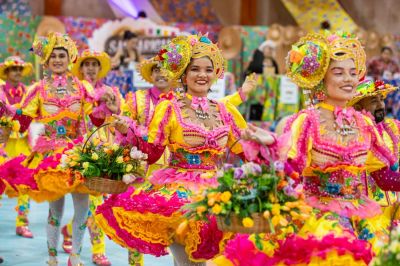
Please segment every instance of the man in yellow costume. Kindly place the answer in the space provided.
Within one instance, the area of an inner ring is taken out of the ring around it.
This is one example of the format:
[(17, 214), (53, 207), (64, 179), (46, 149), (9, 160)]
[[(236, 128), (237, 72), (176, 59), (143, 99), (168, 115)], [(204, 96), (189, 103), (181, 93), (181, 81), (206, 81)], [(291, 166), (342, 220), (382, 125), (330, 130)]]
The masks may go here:
[[(385, 99), (388, 94), (398, 89), (379, 80), (375, 81), (363, 81), (358, 86), (356, 96), (348, 104), (349, 106), (353, 106), (356, 110), (369, 113), (375, 121), (379, 133), (383, 139), (386, 145), (397, 158), (399, 158), (399, 149), (400, 121), (385, 117), (386, 112), (385, 109)], [(371, 178), (368, 185), (368, 193), (370, 197), (379, 202), (382, 207), (392, 206), (397, 200), (397, 196), (396, 192), (382, 191)]]

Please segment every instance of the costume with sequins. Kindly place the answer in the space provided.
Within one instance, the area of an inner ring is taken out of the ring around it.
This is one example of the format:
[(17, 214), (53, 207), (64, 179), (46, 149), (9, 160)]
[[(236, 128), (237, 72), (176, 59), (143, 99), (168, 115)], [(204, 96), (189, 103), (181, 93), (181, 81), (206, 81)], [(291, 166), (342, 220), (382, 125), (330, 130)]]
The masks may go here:
[[(167, 147), (170, 152), (169, 163), (163, 168), (152, 172), (148, 184), (133, 192), (129, 192), (112, 197), (99, 207), (96, 216), (96, 220), (111, 239), (122, 246), (147, 254), (158, 256), (167, 254), (166, 248), (174, 242), (184, 245), (187, 254), (192, 261), (204, 261), (212, 258), (220, 252), (220, 244), (224, 238), (223, 233), (218, 230), (215, 218), (211, 218), (210, 222), (190, 220), (186, 226), (180, 226), (185, 220), (181, 207), (190, 202), (205, 189), (217, 184), (214, 175), (217, 169), (218, 161), (225, 151), (240, 135), (240, 128), (244, 128), (246, 124), (239, 112), (230, 102), (223, 103), (189, 95), (174, 95), (170, 93), (165, 95), (155, 108), (154, 113), (147, 130), (147, 142), (135, 138), (136, 133), (129, 130), (126, 139), (135, 144), (149, 156), (148, 161), (149, 165), (156, 162)], [(203, 36), (204, 44), (197, 36), (193, 37), (179, 37), (173, 40), (169, 46), (173, 51), (168, 55), (172, 58), (181, 57), (187, 61), (180, 67), (171, 69), (172, 73), (166, 75), (173, 79), (181, 75), (186, 68), (192, 56), (189, 49), (188, 55), (181, 51), (176, 52), (174, 44), (179, 42), (181, 47), (210, 45), (216, 53), (220, 50)], [(202, 120), (196, 116), (195, 111), (200, 108), (206, 109), (209, 116), (209, 120)], [(222, 74), (222, 65), (220, 61), (213, 61), (217, 78)], [(236, 153), (242, 153), (241, 146), (237, 145), (232, 151)], [(170, 60), (177, 64), (182, 61)]]

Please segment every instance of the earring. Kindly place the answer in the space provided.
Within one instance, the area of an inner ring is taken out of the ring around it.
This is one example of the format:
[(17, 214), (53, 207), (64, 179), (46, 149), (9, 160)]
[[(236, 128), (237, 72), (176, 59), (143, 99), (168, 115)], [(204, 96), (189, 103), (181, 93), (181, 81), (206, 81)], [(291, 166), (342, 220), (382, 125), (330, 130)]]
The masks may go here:
[(320, 84), (319, 83), (315, 89), (315, 93), (314, 95), (319, 102), (326, 100), (327, 91), (322, 82)]

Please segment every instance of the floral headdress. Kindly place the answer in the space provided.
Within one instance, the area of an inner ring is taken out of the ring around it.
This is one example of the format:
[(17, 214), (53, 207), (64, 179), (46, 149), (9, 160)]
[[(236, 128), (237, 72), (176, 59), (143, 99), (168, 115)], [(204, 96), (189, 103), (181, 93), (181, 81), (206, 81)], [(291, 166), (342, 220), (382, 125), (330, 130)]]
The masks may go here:
[(22, 76), (27, 76), (32, 73), (33, 68), (31, 63), (23, 61), (20, 57), (16, 56), (11, 56), (7, 58), (6, 58), (4, 62), (0, 64), (0, 77), (1, 79), (5, 79), (7, 78), (5, 72), (6, 69), (10, 67), (22, 67)]
[(355, 97), (346, 104), (349, 106), (353, 106), (361, 100), (367, 97), (373, 97), (371, 96), (381, 95), (385, 98), (386, 98), (388, 94), (398, 89), (398, 87), (395, 87), (390, 84), (386, 84), (382, 81), (379, 80), (375, 81), (376, 82), (364, 80), (357, 86), (356, 93)]
[(209, 57), (213, 64), (215, 74), (217, 78), (222, 78), (223, 76), (225, 64), (225, 60), (218, 46), (210, 41), (208, 37), (204, 35), (192, 35), (188, 36), (182, 36), (174, 38), (174, 39), (160, 50), (156, 58), (161, 63), (162, 69), (165, 73), (168, 79), (176, 81), (180, 79), (186, 68), (189, 64), (191, 59), (194, 58)]
[(288, 75), (299, 87), (303, 88), (306, 94), (311, 92), (312, 89), (315, 92), (321, 88), (323, 79), (327, 71), (331, 59), (341, 61), (348, 59), (353, 59), (354, 61), (357, 73), (360, 78), (364, 76), (366, 71), (366, 57), (365, 52), (360, 42), (354, 36), (344, 33), (338, 33), (332, 34), (327, 32), (326, 34), (322, 34), (312, 33), (307, 35), (294, 44), (289, 52), (287, 59), (287, 63)]
[(45, 64), (48, 60), (54, 48), (65, 48), (68, 52), (69, 58), (72, 63), (77, 59), (78, 53), (75, 43), (67, 34), (63, 34), (56, 32), (50, 32), (47, 37), (39, 37), (34, 40), (31, 50), (37, 55), (41, 58), (41, 64)]
[(87, 59), (97, 59), (100, 64), (101, 68), (98, 74), (97, 78), (100, 79), (105, 77), (110, 70), (111, 68), (111, 62), (110, 58), (108, 54), (104, 52), (100, 52), (88, 50), (84, 50), (74, 64), (72, 68), (71, 72), (81, 80), (84, 78), (82, 74), (79, 70), (82, 63), (83, 62)]

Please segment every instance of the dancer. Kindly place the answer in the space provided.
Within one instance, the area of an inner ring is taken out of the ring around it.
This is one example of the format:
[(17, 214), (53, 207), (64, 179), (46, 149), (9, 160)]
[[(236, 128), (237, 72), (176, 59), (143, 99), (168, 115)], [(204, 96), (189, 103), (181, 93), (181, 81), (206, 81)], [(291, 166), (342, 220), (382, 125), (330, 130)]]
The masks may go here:
[[(286, 125), (285, 132), (290, 138), (288, 142), (287, 162), (302, 176), (302, 182), (306, 195), (306, 202), (315, 209), (314, 215), (307, 221), (297, 234), (278, 242), (277, 248), (259, 261), (266, 265), (284, 263), (289, 264), (314, 263), (314, 265), (334, 262), (338, 265), (356, 263), (366, 266), (371, 261), (373, 254), (379, 252), (378, 241), (387, 241), (389, 220), (382, 213), (379, 204), (367, 197), (366, 173), (369, 173), (383, 190), (399, 191), (398, 164), (398, 155), (394, 156), (386, 146), (370, 118), (350, 108), (346, 108), (346, 104), (354, 97), (359, 78), (365, 74), (365, 53), (359, 41), (347, 35), (334, 34), (327, 36), (316, 34), (309, 34), (293, 46), (288, 57), (288, 74), (297, 85), (304, 89), (305, 93), (318, 97), (320, 103), (301, 112), (289, 119)], [(219, 261), (219, 265), (235, 265), (244, 258), (260, 253), (248, 239), (238, 238), (228, 243), (224, 254), (225, 258)], [(247, 247), (235, 252), (231, 247), (236, 245)]]
[[(88, 195), (89, 191), (83, 184), (83, 178), (72, 174), (69, 170), (64, 170), (61, 166), (64, 152), (82, 141), (82, 136), (88, 131), (88, 121), (84, 118), (87, 114), (95, 126), (101, 125), (104, 119), (100, 110), (94, 106), (94, 101), (89, 92), (94, 89), (82, 83), (68, 71), (68, 65), (76, 60), (77, 52), (75, 44), (68, 35), (51, 32), (48, 36), (36, 39), (32, 48), (34, 53), (41, 57), (41, 64), (51, 73), (42, 80), (32, 86), (17, 113), (33, 118), (38, 122), (43, 124), (43, 130), (32, 148), (33, 152), (23, 163), (28, 164), (32, 159), (41, 158), (40, 162), (36, 167), (31, 163), (30, 167), (35, 168), (27, 178), (26, 183), (34, 183), (37, 189), (28, 191), (29, 195), (36, 201), (49, 201), (49, 214), (47, 228), (47, 238), (49, 258), (48, 265), (58, 265), (57, 258), (57, 249), (60, 232), (60, 223), (64, 209), (64, 194), (72, 193), (74, 212), (72, 236), (72, 248), (67, 265), (81, 265), (80, 258), (81, 247), (85, 229), (88, 210)], [(102, 102), (105, 102), (107, 108), (113, 113), (119, 113), (115, 98), (105, 91), (104, 96), (98, 106), (102, 106)], [(6, 172), (7, 168), (23, 167), (18, 164), (22, 160), (18, 157), (15, 159), (5, 163), (1, 170)], [(21, 123), (22, 129), (27, 128), (28, 123)]]
[[(26, 88), (21, 79), (31, 74), (33, 68), (31, 64), (23, 61), (19, 56), (12, 56), (7, 58), (6, 58), (4, 62), (0, 64), (0, 77), (6, 81), (4, 85), (0, 85), (0, 89), (4, 93), (6, 104), (18, 108), (26, 92)], [(28, 216), (30, 208), (30, 200), (28, 195), (18, 195), (18, 199), (16, 209), (17, 213), (16, 222), (16, 234), (26, 238), (33, 238), (33, 235), (29, 228), (29, 223)], [(30, 154), (30, 148), (29, 146), (27, 132), (22, 133), (13, 131), (5, 145), (4, 150), (8, 158), (13, 158), (21, 154), (28, 155)]]
[[(181, 79), (186, 91), (185, 95), (175, 95), (169, 94), (156, 106), (153, 117), (148, 127), (147, 142), (133, 136), (132, 128), (128, 130), (125, 120), (119, 120), (116, 124), (117, 129), (133, 144), (137, 146), (149, 155), (148, 163), (152, 164), (157, 161), (167, 145), (171, 153), (169, 165), (162, 169), (154, 171), (150, 178), (150, 184), (132, 193), (126, 193), (111, 197), (97, 209), (96, 219), (109, 237), (120, 245), (148, 254), (159, 256), (167, 254), (166, 249), (169, 246), (177, 265), (204, 265), (204, 261), (212, 258), (220, 252), (219, 244), (223, 239), (223, 234), (218, 230), (214, 217), (208, 222), (192, 220), (185, 224), (180, 208), (190, 202), (206, 188), (217, 184), (214, 176), (219, 158), (225, 151), (240, 135), (240, 129), (246, 126), (245, 121), (232, 104), (212, 101), (206, 98), (208, 92), (212, 84), (223, 72), (224, 60), (218, 47), (205, 36), (176, 37), (160, 53), (161, 70), (165, 72), (168, 79), (174, 81)], [(243, 87), (255, 86), (255, 77), (246, 79)], [(242, 153), (241, 145), (237, 145), (231, 150), (235, 153)]]
[[(385, 117), (386, 114), (385, 101), (384, 101), (388, 94), (396, 90), (397, 88), (378, 80), (379, 81), (364, 81), (359, 84), (357, 88), (356, 95), (348, 104), (348, 106), (353, 106), (358, 111), (363, 112), (370, 116), (375, 121), (379, 134), (390, 149), (393, 155), (399, 158), (399, 144), (400, 122), (397, 120)], [(368, 193), (369, 197), (377, 201), (384, 209), (385, 214), (390, 218), (392, 213), (391, 214), (392, 208), (385, 208), (393, 205), (397, 200), (397, 195), (395, 192), (383, 191), (378, 187), (372, 178), (368, 178)]]
[[(124, 115), (135, 121), (138, 125), (142, 126), (144, 131), (146, 131), (152, 119), (155, 107), (161, 98), (161, 99), (175, 87), (180, 85), (168, 79), (161, 69), (160, 63), (156, 58), (152, 58), (144, 61), (138, 67), (139, 72), (144, 80), (154, 85), (153, 87), (147, 90), (139, 90), (133, 93), (131, 91), (126, 97), (126, 103), (123, 107), (123, 111)], [(247, 86), (239, 89), (238, 92), (221, 99), (224, 102), (229, 102), (236, 106), (240, 105), (244, 101), (246, 100), (247, 96), (255, 87)], [(167, 148), (166, 151), (157, 162), (150, 165), (148, 165), (147, 175), (150, 175), (154, 171), (168, 165), (168, 160), (169, 154)], [(129, 255), (129, 261), (130, 265), (143, 265), (143, 257), (139, 252), (130, 250)]]
[[(100, 95), (106, 91), (116, 97), (117, 106), (119, 107), (122, 97), (118, 89), (114, 87), (112, 88), (102, 83), (102, 80), (107, 74), (111, 68), (111, 64), (109, 56), (104, 52), (97, 52), (88, 50), (84, 50), (81, 54), (73, 66), (71, 72), (77, 77), (84, 82), (89, 82), (94, 89), (94, 95)], [(103, 196), (95, 196), (89, 195), (89, 214), (87, 224), (89, 231), (92, 248), (92, 262), (97, 265), (104, 266), (108, 266), (112, 264), (105, 255), (105, 237), (103, 231), (96, 224), (93, 214), (98, 206), (103, 202)], [(72, 236), (72, 221), (71, 221), (62, 228), (61, 232), (64, 238), (62, 247), (66, 253), (70, 253), (72, 248), (72, 244), (71, 240)], [(109, 130), (102, 130), (100, 138), (107, 142), (111, 142), (112, 135)], [(111, 112), (107, 112), (107, 109), (104, 109), (104, 118), (108, 123), (111, 118)], [(95, 100), (100, 97), (95, 96)]]

